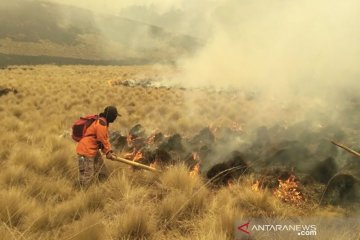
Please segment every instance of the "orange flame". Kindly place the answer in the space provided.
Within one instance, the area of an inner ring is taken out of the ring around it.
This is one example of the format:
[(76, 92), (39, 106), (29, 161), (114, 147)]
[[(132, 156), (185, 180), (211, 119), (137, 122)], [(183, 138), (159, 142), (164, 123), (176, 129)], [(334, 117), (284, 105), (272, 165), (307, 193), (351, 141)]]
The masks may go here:
[(131, 152), (129, 152), (124, 155), (124, 158), (131, 160), (133, 160), (133, 159), (135, 155), (135, 151)]
[(141, 151), (137, 151), (134, 156), (133, 159), (133, 161), (137, 162), (140, 161), (143, 157), (143, 155)]
[(291, 203), (297, 205), (301, 204), (304, 200), (304, 199), (301, 193), (298, 188), (298, 183), (295, 179), (295, 175), (290, 175), (289, 179), (284, 180), (278, 179), (279, 183), (279, 184), (278, 188), (273, 191), (274, 195), (283, 201), (287, 203)]
[(193, 160), (198, 161), (200, 158), (199, 153), (195, 152), (192, 152), (192, 156)]
[(198, 176), (200, 173), (200, 163), (197, 163), (193, 168), (191, 172), (190, 170), (190, 175), (191, 177)]

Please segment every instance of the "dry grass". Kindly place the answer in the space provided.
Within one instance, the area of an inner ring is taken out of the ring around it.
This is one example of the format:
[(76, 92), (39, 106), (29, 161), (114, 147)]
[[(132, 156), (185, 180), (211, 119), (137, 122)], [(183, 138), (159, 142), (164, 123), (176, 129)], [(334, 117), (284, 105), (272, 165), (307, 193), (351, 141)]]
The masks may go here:
[(116, 80), (139, 74), (149, 76), (160, 74), (158, 68), (154, 69), (149, 66), (118, 67), (52, 66), (36, 66), (33, 70), (24, 72), (20, 68), (16, 70), (0, 70), (0, 85), (13, 86), (19, 90), (19, 95), (10, 94), (0, 98), (1, 123), (0, 128), (0, 165), (2, 169), (0, 175), (0, 216), (1, 220), (0, 233), (2, 239), (161, 239), (232, 239), (235, 219), (243, 217), (278, 217), (315, 215), (322, 216), (341, 216), (347, 213), (342, 209), (319, 208), (312, 212), (282, 203), (267, 191), (254, 192), (251, 188), (251, 181), (240, 181), (231, 186), (216, 190), (209, 188), (201, 177), (190, 177), (184, 166), (174, 166), (158, 176), (148, 172), (134, 171), (118, 163), (106, 161), (111, 174), (107, 182), (95, 184), (85, 192), (77, 188), (77, 163), (74, 144), (69, 135), (69, 128), (78, 117), (88, 114), (100, 112), (106, 105), (115, 104), (124, 116), (110, 126), (112, 130), (116, 129), (124, 133), (137, 123), (141, 123), (148, 129), (159, 129), (165, 133), (179, 132), (189, 136), (201, 128), (212, 124), (229, 126), (235, 122), (246, 124), (243, 120), (251, 117), (253, 105), (239, 96), (230, 100), (220, 93), (207, 94), (197, 91), (183, 91), (179, 89), (158, 89), (111, 87), (107, 84), (108, 80)]

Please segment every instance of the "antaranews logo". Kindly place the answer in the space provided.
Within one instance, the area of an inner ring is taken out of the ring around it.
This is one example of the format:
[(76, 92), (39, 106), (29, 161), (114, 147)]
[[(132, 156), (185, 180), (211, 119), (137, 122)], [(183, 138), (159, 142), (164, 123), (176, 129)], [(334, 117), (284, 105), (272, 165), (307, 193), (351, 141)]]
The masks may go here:
[(250, 222), (248, 220), (248, 222), (237, 227), (237, 229), (245, 233), (246, 234), (250, 235), (250, 232), (248, 230)]
[(237, 231), (235, 239), (249, 239), (250, 235), (254, 236), (266, 233), (267, 235), (272, 233), (277, 234), (281, 233), (285, 234), (289, 234), (291, 236), (317, 236), (317, 229), (316, 225), (297, 224), (291, 223), (285, 223), (269, 224), (262, 221), (254, 221), (250, 226), (250, 220), (239, 224), (237, 224), (236, 231)]

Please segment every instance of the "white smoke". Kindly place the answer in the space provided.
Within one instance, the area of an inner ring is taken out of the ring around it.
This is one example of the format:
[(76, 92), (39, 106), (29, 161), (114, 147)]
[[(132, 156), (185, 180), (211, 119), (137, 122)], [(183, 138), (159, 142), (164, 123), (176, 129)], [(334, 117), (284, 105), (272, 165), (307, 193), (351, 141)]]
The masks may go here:
[(281, 87), (285, 85), (298, 88), (310, 86), (318, 90), (335, 85), (354, 84), (358, 87), (360, 82), (355, 80), (360, 74), (359, 62), (360, 58), (360, 33), (359, 29), (360, 17), (359, 13), (360, 5), (359, 1), (318, 1), (284, 1), (280, 0), (268, 1), (247, 1), (225, 0), (212, 11), (212, 18), (213, 34), (207, 45), (195, 58), (182, 62), (186, 81), (192, 84), (236, 85), (241, 87), (256, 86)]
[[(284, 108), (298, 107), (323, 112), (330, 115), (337, 114), (337, 106), (342, 104), (349, 98), (357, 97), (360, 89), (360, 35), (360, 2), (355, 0), (342, 1), (332, 0), (309, 0), (295, 1), (273, 0), (221, 0), (191, 1), (179, 0), (175, 1), (163, 0), (102, 1), (98, 0), (86, 1), (53, 0), (62, 3), (71, 4), (101, 12), (112, 13), (126, 12), (135, 20), (148, 21), (149, 24), (159, 23), (160, 16), (168, 15), (169, 22), (166, 26), (174, 32), (185, 32), (194, 36), (203, 36), (204, 46), (194, 56), (178, 59), (177, 64), (181, 71), (176, 78), (182, 85), (200, 87), (209, 86), (234, 88), (249, 92), (254, 92), (264, 102), (259, 102), (259, 107), (266, 115), (274, 105)], [(147, 10), (156, 12), (157, 18), (144, 16)], [(142, 7), (143, 11), (123, 11), (132, 7)], [(182, 13), (171, 19), (171, 13)], [(305, 98), (307, 106), (301, 104)], [(315, 113), (306, 113), (314, 117)]]

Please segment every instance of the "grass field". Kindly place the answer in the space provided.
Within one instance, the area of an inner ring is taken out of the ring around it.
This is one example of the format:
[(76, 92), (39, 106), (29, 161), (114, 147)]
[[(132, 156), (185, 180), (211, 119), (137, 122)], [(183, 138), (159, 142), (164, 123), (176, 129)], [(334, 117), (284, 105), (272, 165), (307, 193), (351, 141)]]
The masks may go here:
[[(124, 134), (136, 123), (140, 123), (149, 130), (158, 129), (167, 134), (178, 132), (186, 136), (191, 135), (208, 125), (221, 126), (241, 126), (244, 132), (252, 126), (249, 121), (260, 109), (244, 93), (212, 92), (205, 92), (201, 90), (186, 90), (175, 88), (152, 88), (113, 86), (108, 81), (130, 79), (153, 78), (168, 78), (177, 71), (170, 67), (160, 66), (99, 67), (93, 66), (47, 66), (30, 67), (26, 66), (0, 70), (0, 86), (15, 87), (19, 94), (10, 94), (0, 97), (0, 167), (0, 221), (0, 239), (87, 239), (233, 239), (235, 220), (241, 218), (264, 217), (276, 217), (280, 218), (314, 216), (322, 217), (331, 216), (335, 217), (348, 216), (350, 211), (338, 207), (324, 206), (320, 207), (316, 202), (309, 201), (300, 205), (285, 204), (267, 190), (254, 190), (251, 176), (241, 179), (231, 185), (216, 189), (207, 186), (205, 180), (200, 176), (191, 177), (185, 167), (180, 165), (171, 167), (159, 175), (141, 171), (133, 171), (122, 164), (105, 160), (111, 174), (106, 182), (95, 184), (86, 191), (80, 190), (77, 185), (78, 172), (75, 145), (69, 134), (72, 123), (81, 116), (101, 112), (106, 105), (116, 105), (123, 116), (110, 126), (111, 131), (117, 130)], [(349, 239), (345, 235), (336, 239)], [(291, 118), (291, 109), (287, 109)]]

